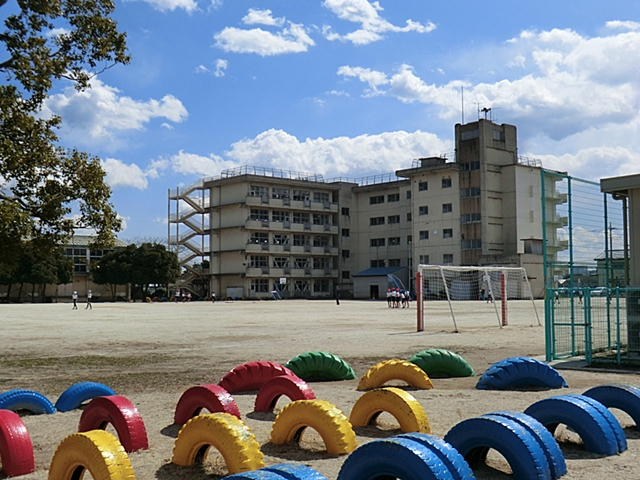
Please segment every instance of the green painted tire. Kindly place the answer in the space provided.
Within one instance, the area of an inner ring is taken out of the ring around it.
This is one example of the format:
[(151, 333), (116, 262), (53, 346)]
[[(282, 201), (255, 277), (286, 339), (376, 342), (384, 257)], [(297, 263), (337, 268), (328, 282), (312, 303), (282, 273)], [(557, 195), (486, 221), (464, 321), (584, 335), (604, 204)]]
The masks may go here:
[(476, 376), (473, 368), (459, 355), (446, 349), (432, 348), (433, 349), (424, 350), (416, 354), (409, 358), (409, 362), (416, 364), (419, 367), (430, 377), (436, 378), (459, 377), (465, 377)]
[(343, 360), (339, 357), (330, 353), (318, 351), (311, 351), (299, 355), (286, 362), (285, 367), (289, 369), (300, 378), (307, 382), (316, 381), (335, 381), (356, 379), (356, 375), (354, 371), (347, 362)]

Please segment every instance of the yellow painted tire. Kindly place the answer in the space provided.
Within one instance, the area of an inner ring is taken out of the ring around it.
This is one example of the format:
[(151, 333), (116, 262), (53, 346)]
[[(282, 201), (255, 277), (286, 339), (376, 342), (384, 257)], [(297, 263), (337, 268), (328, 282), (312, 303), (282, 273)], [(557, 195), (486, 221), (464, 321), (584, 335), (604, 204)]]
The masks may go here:
[(299, 400), (290, 403), (283, 408), (277, 416), (272, 426), (270, 443), (277, 444), (283, 444), (299, 440), (306, 427), (314, 428), (324, 441), (327, 452), (331, 454), (348, 454), (357, 448), (356, 436), (348, 419), (336, 406), (326, 400)]
[(135, 476), (128, 456), (123, 447), (115, 436), (105, 430), (94, 430), (87, 432), (76, 433), (68, 436), (58, 445), (51, 462), (48, 476), (49, 480), (70, 480), (83, 478), (85, 470), (89, 471), (94, 480), (135, 480)]
[(388, 412), (399, 422), (402, 432), (413, 432), (430, 433), (430, 424), (427, 415), (420, 403), (410, 394), (404, 390), (392, 387), (387, 387), (372, 390), (362, 395), (354, 405), (350, 415), (349, 420), (353, 427), (363, 427), (369, 425), (381, 412)]
[(393, 359), (381, 362), (370, 368), (364, 376), (360, 380), (357, 390), (367, 390), (380, 387), (390, 380), (400, 380), (406, 382), (412, 387), (419, 389), (433, 389), (433, 384), (425, 372), (415, 364), (404, 360)]
[(220, 413), (202, 414), (188, 420), (179, 432), (174, 444), (172, 463), (181, 466), (190, 466), (203, 459), (211, 446), (217, 449), (224, 458), (229, 474), (233, 474), (255, 470), (265, 466), (259, 444), (254, 435), (246, 425), (233, 414)]

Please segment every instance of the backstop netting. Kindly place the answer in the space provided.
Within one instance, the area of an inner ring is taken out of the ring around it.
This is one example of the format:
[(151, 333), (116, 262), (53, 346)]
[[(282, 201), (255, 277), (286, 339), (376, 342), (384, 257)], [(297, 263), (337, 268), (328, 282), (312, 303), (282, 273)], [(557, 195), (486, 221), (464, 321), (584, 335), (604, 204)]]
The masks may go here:
[[(508, 302), (520, 300), (525, 301), (527, 306), (525, 315), (519, 314), (518, 319), (524, 316), (529, 324), (541, 325), (525, 269), (516, 267), (463, 267), (428, 265), (419, 265), (416, 280), (418, 307), (418, 331), (423, 330), (425, 313), (430, 302), (446, 302), (456, 331), (458, 331), (456, 316), (463, 316), (470, 318), (470, 311), (477, 320), (481, 314), (496, 319), (500, 327), (508, 325)], [(479, 306), (478, 302), (486, 302), (491, 308)]]

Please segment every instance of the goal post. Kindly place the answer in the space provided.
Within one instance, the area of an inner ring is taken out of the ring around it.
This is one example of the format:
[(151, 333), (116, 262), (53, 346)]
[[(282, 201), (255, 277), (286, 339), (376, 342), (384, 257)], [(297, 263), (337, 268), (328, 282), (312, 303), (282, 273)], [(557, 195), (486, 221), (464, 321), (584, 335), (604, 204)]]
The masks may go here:
[[(428, 303), (436, 301), (447, 302), (449, 311), (454, 325), (454, 332), (458, 331), (457, 313), (459, 318), (462, 312), (461, 304), (453, 306), (458, 302), (482, 300), (493, 305), (492, 311), (500, 328), (508, 324), (508, 300), (521, 300), (530, 301), (538, 326), (542, 326), (537, 312), (530, 285), (525, 269), (521, 267), (493, 267), (471, 266), (465, 267), (430, 265), (420, 264), (416, 273), (416, 289), (418, 305), (417, 313), (418, 317), (417, 325), (420, 332), (424, 329), (424, 319)], [(501, 304), (498, 309), (497, 301)]]

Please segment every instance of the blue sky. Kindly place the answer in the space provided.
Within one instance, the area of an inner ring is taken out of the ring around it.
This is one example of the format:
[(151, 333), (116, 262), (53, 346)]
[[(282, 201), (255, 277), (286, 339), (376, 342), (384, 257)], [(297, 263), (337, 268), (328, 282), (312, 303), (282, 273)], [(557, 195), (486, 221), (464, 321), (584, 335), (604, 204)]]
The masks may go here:
[(318, 173), (327, 178), (338, 176), (361, 177), (408, 167), (414, 158), (453, 152), (454, 125), (462, 119), (460, 91), (464, 87), (465, 121), (478, 119), (478, 108), (492, 107), (494, 121), (518, 126), (519, 154), (541, 159), (544, 166), (587, 179), (640, 172), (640, 1), (573, 0), (524, 2), (505, 1), (345, 0), (115, 0), (118, 27), (126, 32), (133, 63), (108, 69), (94, 80), (92, 89), (81, 94), (61, 82), (45, 105), (45, 114), (56, 113), (64, 119), (59, 138), (65, 146), (76, 146), (102, 158), (116, 209), (127, 225), (120, 239), (166, 237), (167, 190), (235, 166), (250, 165)]

